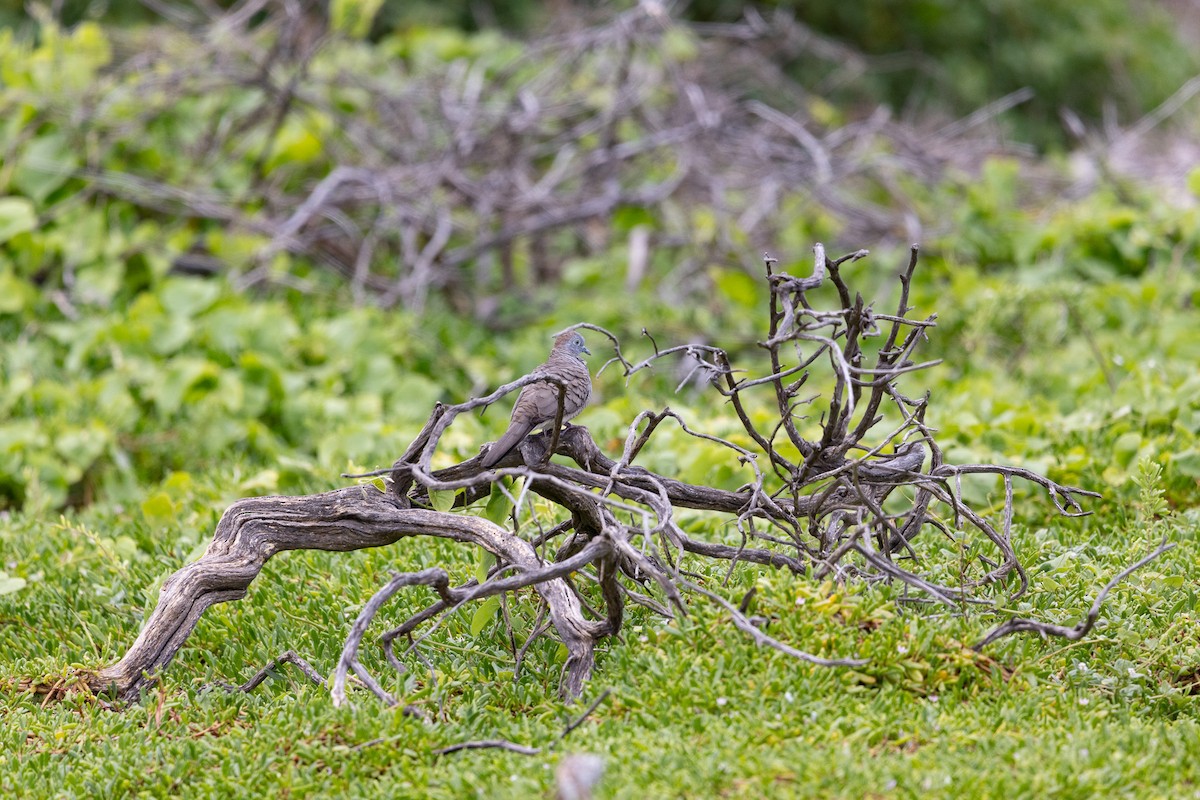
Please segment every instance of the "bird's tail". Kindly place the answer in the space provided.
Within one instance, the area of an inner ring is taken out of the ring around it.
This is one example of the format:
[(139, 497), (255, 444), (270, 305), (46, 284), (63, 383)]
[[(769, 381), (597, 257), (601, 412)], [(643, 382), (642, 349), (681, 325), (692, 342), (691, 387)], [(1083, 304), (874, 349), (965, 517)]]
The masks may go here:
[(481, 464), (484, 469), (489, 469), (499, 462), (529, 434), (533, 425), (512, 424), (499, 440), (492, 444), (484, 455)]

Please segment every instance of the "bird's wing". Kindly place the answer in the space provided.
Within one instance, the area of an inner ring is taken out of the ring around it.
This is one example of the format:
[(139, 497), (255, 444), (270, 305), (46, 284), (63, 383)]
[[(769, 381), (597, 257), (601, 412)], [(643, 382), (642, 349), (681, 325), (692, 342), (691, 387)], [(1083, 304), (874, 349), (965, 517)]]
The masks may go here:
[[(558, 409), (560, 388), (556, 383), (532, 383), (523, 390), (514, 407), (513, 416), (513, 422), (517, 420), (519, 414), (522, 422), (529, 420), (531, 425), (531, 430), (547, 423), (552, 423), (555, 418)], [(565, 403), (567, 407), (571, 405), (568, 392), (568, 397)]]
[(558, 387), (551, 383), (534, 383), (525, 387), (521, 392), (514, 406), (509, 426), (500, 439), (491, 446), (483, 458), (482, 466), (487, 469), (497, 463), (529, 434), (537, 428), (553, 421), (557, 412), (558, 402)]

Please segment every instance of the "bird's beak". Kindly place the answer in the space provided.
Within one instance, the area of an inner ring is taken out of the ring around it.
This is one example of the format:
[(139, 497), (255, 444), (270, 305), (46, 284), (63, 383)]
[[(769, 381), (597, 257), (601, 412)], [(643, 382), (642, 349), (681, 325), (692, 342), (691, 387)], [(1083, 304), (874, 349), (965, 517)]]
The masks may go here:
[(586, 345), (583, 345), (581, 349), (585, 353), (592, 356), (592, 352), (588, 349)]

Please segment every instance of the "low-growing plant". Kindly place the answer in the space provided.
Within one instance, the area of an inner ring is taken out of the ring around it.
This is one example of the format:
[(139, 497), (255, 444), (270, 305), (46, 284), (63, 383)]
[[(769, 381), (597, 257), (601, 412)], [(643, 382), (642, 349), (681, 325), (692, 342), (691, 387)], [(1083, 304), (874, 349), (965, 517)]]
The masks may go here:
[[(345, 703), (350, 673), (389, 705), (399, 702), (359, 659), (360, 642), (382, 608), (399, 590), (416, 585), (433, 588), (440, 599), (381, 636), (386, 660), (403, 675), (408, 671), (393, 649), (397, 640), (409, 640), (405, 655), (419, 657), (420, 628), (479, 600), (469, 631), (475, 639), (504, 606), (501, 598), (532, 586), (538, 609), (519, 652), (511, 639), (517, 666), (530, 645), (553, 626), (567, 652), (559, 691), (576, 698), (593, 672), (596, 641), (619, 633), (629, 601), (673, 619), (687, 615), (686, 596), (702, 596), (721, 606), (741, 632), (788, 655), (822, 666), (864, 667), (863, 659), (805, 653), (767, 634), (749, 613), (753, 589), (736, 604), (682, 566), (685, 558), (729, 561), (727, 580), (740, 565), (771, 567), (821, 579), (899, 582), (928, 602), (959, 610), (986, 600), (979, 589), (995, 588), (1010, 606), (1025, 594), (1030, 579), (1013, 544), (1014, 481), (1021, 478), (1044, 488), (1062, 515), (1084, 516), (1080, 500), (1096, 493), (1056, 483), (1024, 468), (947, 462), (927, 420), (931, 396), (910, 397), (898, 388), (905, 375), (934, 365), (915, 356), (937, 318), (912, 319), (909, 298), (918, 252), (913, 247), (894, 314), (878, 312), (850, 290), (841, 269), (867, 255), (863, 250), (831, 261), (817, 244), (813, 276), (801, 279), (775, 270), (776, 260), (766, 258), (770, 303), (766, 337), (759, 343), (768, 355), (769, 371), (760, 377), (741, 376), (725, 350), (712, 345), (679, 345), (659, 350), (636, 364), (627, 359), (616, 336), (587, 322), (576, 325), (607, 335), (626, 378), (676, 354), (692, 359), (687, 381), (698, 374), (730, 403), (743, 429), (738, 441), (696, 431), (674, 410), (643, 411), (629, 424), (620, 459), (605, 456), (585, 428), (561, 425), (566, 388), (552, 373), (536, 371), (485, 396), (454, 405), (437, 405), (425, 426), (391, 468), (366, 475), (372, 482), (313, 496), (251, 498), (237, 502), (225, 512), (204, 555), (169, 578), (139, 638), (119, 663), (82, 677), (87, 686), (128, 699), (137, 697), (173, 658), (208, 606), (241, 597), (272, 554), (292, 549), (353, 550), (422, 535), (480, 547), (485, 554), (474, 579), (456, 587), (443, 567), (398, 573), (364, 605), (349, 634), (331, 683), (335, 704)], [(432, 465), (442, 440), (459, 416), (537, 381), (558, 388), (559, 416), (543, 433), (528, 438), (493, 465), (479, 457), (438, 470)], [(664, 422), (732, 452), (749, 479), (737, 492), (687, 483), (633, 464)], [(1094, 627), (1101, 604), (1119, 580), (1169, 549), (1166, 543), (1116, 576), (1099, 592), (1085, 620), (1071, 628), (1014, 616), (982, 638), (976, 650), (1010, 633), (1029, 631), (1078, 639)], [(972, 656), (941, 665), (904, 661), (860, 680), (869, 686), (880, 677), (923, 688), (931, 671), (932, 692), (956, 680), (954, 670), (979, 662)], [(694, 537), (675, 520), (678, 508), (724, 515), (741, 540), (735, 545)], [(983, 475), (1001, 479), (1004, 490), (996, 521), (972, 509), (962, 485)], [(815, 308), (808, 295), (829, 286), (842, 306), (829, 312)], [(822, 366), (833, 384), (829, 392), (810, 395), (809, 377)], [(772, 415), (751, 399), (765, 392), (774, 402)], [(595, 584), (598, 598), (574, 586), (579, 577)], [(294, 652), (282, 656), (321, 680)], [(454, 513), (455, 506), (465, 510), (487, 500), (482, 512)], [(823, 408), (818, 425), (808, 418), (811, 407)], [(535, 496), (549, 502), (528, 517)], [(918, 570), (903, 564), (906, 558), (932, 565)], [(567, 455), (574, 467), (553, 462), (554, 454)]]

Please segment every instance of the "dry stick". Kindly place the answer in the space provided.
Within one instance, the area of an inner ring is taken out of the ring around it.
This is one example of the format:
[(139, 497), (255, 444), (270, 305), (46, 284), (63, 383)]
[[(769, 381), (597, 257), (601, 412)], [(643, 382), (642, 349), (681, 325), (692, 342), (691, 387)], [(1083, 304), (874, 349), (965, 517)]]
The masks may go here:
[(961, 605), (957, 598), (962, 598), (963, 592), (946, 587), (937, 585), (899, 567), (887, 559), (881, 557), (868, 546), (864, 545), (867, 539), (855, 540), (853, 548), (859, 554), (869, 563), (885, 575), (898, 580), (908, 585), (925, 592), (938, 601), (953, 608), (957, 608)]
[[(777, 404), (785, 430), (793, 444), (806, 459), (814, 452), (814, 446), (800, 435), (787, 409), (790, 404), (786, 388), (781, 378), (773, 381)], [(801, 298), (805, 288), (817, 288), (825, 279), (825, 261), (823, 244), (818, 243), (814, 248), (814, 267), (812, 276), (800, 282), (796, 294)], [(774, 340), (779, 330), (779, 324), (783, 319), (778, 310), (779, 294), (774, 283), (770, 293), (768, 323), (768, 341)], [(762, 441), (756, 431), (752, 435), (770, 456), (773, 462), (778, 461), (786, 470), (788, 474), (795, 474), (795, 466), (789, 464), (776, 454), (773, 446)], [(777, 375), (782, 371), (778, 347), (760, 343), (768, 351), (772, 373)], [(764, 253), (764, 261), (769, 282), (772, 276), (772, 267), (776, 260)], [(743, 419), (743, 426), (750, 426), (749, 420), (743, 414), (739, 414)]]
[(445, 755), (465, 750), (488, 749), (500, 749), (524, 755), (539, 755), (542, 749), (518, 744), (505, 739), (494, 739), (463, 742), (436, 749), (431, 752), (435, 755)]
[[(397, 575), (373, 595), (357, 618), (346, 641), (334, 675), (332, 694), (335, 706), (343, 705), (346, 700), (345, 681), (348, 670), (352, 668), (367, 683), (357, 659), (357, 651), (363, 635), (384, 603), (403, 587), (414, 585), (427, 585), (433, 587), (447, 604), (452, 603), (451, 611), (471, 601), (564, 577), (609, 551), (610, 546), (607, 541), (597, 538), (589, 542), (582, 552), (567, 560), (544, 566), (539, 569), (529, 569), (511, 577), (486, 582), (469, 589), (455, 589), (449, 586), (448, 574), (442, 568), (431, 568), (420, 572)], [(372, 689), (387, 705), (396, 705), (395, 700), (373, 685)], [(592, 627), (580, 622), (579, 627), (590, 632)]]
[(605, 689), (588, 707), (588, 708), (563, 730), (559, 735), (547, 748), (552, 749), (568, 735), (582, 724), (599, 706), (602, 702), (610, 696), (612, 689)]
[(682, 616), (687, 616), (686, 606), (679, 592), (679, 586), (677, 581), (660, 569), (646, 556), (630, 545), (628, 541), (622, 538), (614, 540), (614, 547), (619, 554), (623, 556), (656, 581), (666, 596)]
[[(900, 297), (897, 303), (897, 314), (893, 317), (886, 317), (877, 314), (877, 318), (889, 318), (893, 323), (887, 339), (877, 355), (877, 367), (890, 366), (904, 358), (909, 342), (914, 346), (920, 332), (935, 324), (932, 316), (923, 323), (917, 323), (907, 320), (907, 315), (910, 310), (908, 303), (912, 277), (918, 262), (919, 247), (915, 244), (910, 249), (910, 258), (906, 269), (900, 273), (901, 288)], [(854, 432), (853, 437), (856, 441), (865, 436), (870, 426), (870, 421), (875, 415), (886, 389), (886, 384), (875, 388), (867, 402), (866, 410)], [(893, 351), (903, 324), (920, 325), (911, 335), (899, 352)]]
[[(670, 505), (698, 509), (738, 513), (753, 499), (748, 492), (732, 492), (709, 487), (683, 483), (638, 467), (625, 469), (619, 480), (613, 483), (611, 493), (626, 499), (642, 499), (647, 491), (658, 497), (663, 492)], [(576, 426), (573, 430), (581, 432), (577, 435), (572, 433), (569, 446), (559, 450), (578, 464), (588, 465), (586, 470), (548, 463), (538, 477), (539, 481), (549, 481), (557, 477), (556, 485), (575, 483), (601, 489), (608, 486), (614, 461), (601, 453), (592, 440)], [(616, 503), (589, 494), (595, 500), (616, 509), (627, 510), (643, 513), (641, 509)]]
[(976, 586), (990, 584), (998, 581), (1015, 571), (1020, 581), (1019, 588), (1007, 598), (1010, 603), (1023, 596), (1028, 587), (1028, 577), (1018, 559), (1010, 541), (993, 527), (988, 521), (962, 502), (960, 489), (957, 496), (946, 492), (940, 484), (931, 482), (925, 485), (935, 498), (949, 506), (954, 510), (957, 521), (966, 520), (995, 544), (1004, 556), (1004, 562), (992, 571), (969, 585)]
[(217, 686), (226, 690), (247, 693), (258, 687), (279, 665), (286, 663), (294, 664), (310, 680), (320, 686), (326, 686), (326, 679), (304, 659), (293, 650), (288, 650), (269, 662), (244, 683), (238, 686), (222, 681), (215, 681), (207, 686)]
[[(626, 466), (627, 467), (630, 460), (631, 451), (640, 450), (644, 443), (649, 437), (657, 423), (667, 415), (668, 411), (661, 415), (648, 415), (648, 419), (652, 419), (652, 425), (650, 425), (648, 431), (641, 436), (636, 442), (635, 447), (634, 433), (637, 423), (631, 426), (629, 439), (626, 443), (626, 449), (624, 457), (620, 462), (612, 463), (612, 467), (608, 471), (608, 480), (605, 492), (612, 492), (615, 487), (614, 482)], [(834, 343), (826, 337), (814, 337), (800, 333), (800, 337), (815, 339), (815, 341), (819, 341), (829, 350), (831, 355), (841, 356), (842, 369), (838, 386), (845, 387), (847, 383), (851, 383), (851, 390), (853, 390), (853, 385), (846, 375), (850, 374), (851, 365), (847, 361), (847, 356), (853, 359), (854, 348), (858, 346), (852, 342), (857, 340), (859, 334), (859, 330), (857, 326), (851, 326), (847, 331), (847, 344), (844, 350), (835, 347)], [(891, 368), (883, 365), (885, 363), (878, 363), (875, 369), (859, 369), (858, 372), (863, 373), (875, 374), (876, 378), (870, 382), (878, 390), (886, 390), (890, 379), (903, 372), (910, 371), (911, 367), (904, 365), (898, 368)], [(893, 577), (899, 577), (902, 579), (906, 579), (910, 582), (938, 597), (945, 601), (949, 600), (945, 593), (931, 584), (921, 581), (916, 576), (912, 576), (904, 571), (897, 570), (893, 566), (888, 572), (892, 573)], [(670, 515), (670, 505), (653, 503), (651, 504), (659, 508), (655, 515), (659, 517), (659, 525), (665, 524)], [(900, 469), (892, 464), (888, 464), (888, 469), (884, 470), (894, 479), (899, 476), (903, 476), (907, 473), (913, 473), (913, 469)], [(900, 349), (897, 353), (893, 354), (897, 359), (907, 352), (917, 341), (917, 335), (912, 335), (906, 339), (905, 346)], [(1008, 533), (1008, 529), (1010, 526), (1010, 514), (1012, 511), (1009, 506), (1007, 510), (1003, 535), (995, 535), (996, 539), (1002, 539), (1004, 544), (1007, 545)], [(888, 522), (882, 515), (882, 509), (876, 504), (868, 504), (876, 518), (883, 519), (884, 524)], [(547, 449), (548, 452), (553, 452), (557, 450), (559, 428), (557, 425), (553, 435), (552, 446)], [(661, 495), (666, 491), (662, 487), (662, 483), (653, 479), (648, 480), (654, 486), (661, 502)], [(875, 554), (862, 547), (859, 546), (855, 548), (866, 557), (869, 561), (876, 560)], [(731, 548), (732, 554), (732, 561), (743, 556), (744, 550), (744, 545), (743, 548)], [(1011, 569), (1010, 564), (1015, 563), (1015, 555), (1010, 555), (1010, 548), (1007, 554), (1005, 570)], [(840, 275), (839, 277), (839, 293), (848, 298), (848, 290), (846, 290), (844, 282), (840, 282)], [(1068, 502), (1078, 509), (1078, 505), (1070, 493), (1062, 494), (1067, 498)], [(651, 567), (647, 572), (661, 582), (662, 578), (656, 570)], [(1055, 487), (1050, 489), (1051, 494), (1056, 500), (1056, 505), (1060, 505), (1060, 509), (1063, 510), (1061, 504), (1057, 504), (1057, 495), (1055, 491), (1057, 484)], [(735, 400), (737, 394), (738, 386), (731, 386), (731, 392)], [(896, 331), (899, 331), (899, 324), (893, 325), (893, 334), (892, 341), (894, 341)], [(864, 488), (858, 487), (859, 497), (865, 499)], [(1010, 475), (1004, 475), (1009, 492), (1010, 494)], [(982, 528), (986, 534), (990, 532), (990, 526), (983, 523)], [(724, 369), (727, 379), (732, 373), (732, 369), (727, 367)], [(917, 466), (923, 459), (923, 455), (918, 447), (917, 451), (919, 460)], [(832, 429), (834, 420), (832, 419), (827, 427), (827, 439), (830, 429)], [(900, 310), (903, 314), (906, 310), (903, 299), (901, 300)], [(863, 462), (851, 462), (846, 466), (852, 468)], [(919, 403), (916, 409), (917, 413), (924, 408), (924, 403)], [(899, 531), (896, 531), (894, 528), (889, 530), (894, 536), (899, 535)], [(847, 419), (848, 414), (842, 414), (841, 419), (843, 420)], [(625, 493), (627, 498), (631, 490), (627, 487)], [(639, 497), (635, 499), (644, 501), (649, 497)], [(977, 518), (973, 518), (972, 523), (980, 524)], [(629, 546), (618, 545), (618, 549), (624, 549)], [(857, 537), (851, 537), (851, 545), (854, 545), (854, 540)], [(564, 485), (568, 485), (569, 481), (559, 481)], [(973, 468), (979, 469), (981, 465), (972, 465)], [(655, 345), (656, 355), (661, 353)], [(887, 392), (895, 397), (894, 392)], [(884, 569), (883, 564), (881, 560), (881, 569)], [(958, 501), (954, 500), (955, 505), (958, 505)], [(628, 363), (623, 358), (622, 363)], [(874, 464), (869, 464), (869, 467), (874, 467)], [(860, 303), (856, 308), (861, 308)], [(835, 265), (832, 270), (836, 271)], [(861, 314), (864, 312), (860, 311), (857, 313)], [(858, 471), (856, 468), (856, 475), (857, 476)], [(760, 477), (760, 487), (761, 485), (761, 475)], [(751, 494), (751, 499), (755, 496)], [(907, 419), (905, 425), (909, 422)]]
[[(552, 474), (562, 476), (564, 484), (569, 479), (582, 484), (603, 485), (607, 491), (646, 503), (656, 510), (660, 523), (655, 529), (662, 527), (668, 531), (676, 544), (686, 550), (718, 557), (743, 557), (750, 561), (788, 567), (797, 572), (803, 571), (803, 564), (778, 553), (751, 549), (737, 549), (724, 545), (703, 543), (690, 540), (671, 521), (671, 500), (664, 497), (666, 490), (657, 478), (648, 480), (651, 484), (650, 492), (623, 482), (612, 482), (611, 478), (604, 484), (598, 479), (569, 468), (549, 464), (546, 469)], [(684, 429), (688, 430), (686, 424), (676, 418)], [(736, 450), (741, 450), (736, 445), (728, 444)], [(659, 490), (655, 496), (651, 494), (655, 489)], [(642, 531), (648, 535), (654, 531)]]
[[(620, 360), (625, 365), (624, 376), (628, 379), (638, 372), (648, 369), (667, 356), (682, 353), (695, 359), (714, 372), (721, 373), (725, 372), (714, 363), (725, 351), (720, 348), (700, 343), (690, 343), (659, 350), (656, 344), (654, 354), (635, 364), (631, 364), (622, 358)], [(711, 356), (715, 360), (712, 362), (703, 360), (701, 353)], [(609, 363), (618, 359), (614, 358)]]
[(766, 634), (752, 623), (738, 608), (720, 595), (688, 581), (682, 581), (681, 585), (688, 590), (702, 594), (725, 608), (730, 614), (735, 627), (749, 635), (756, 644), (771, 647), (786, 654), (818, 666), (832, 667), (837, 666), (860, 666), (869, 662), (865, 659), (826, 659), (806, 653), (781, 642)]
[(557, 737), (543, 748), (535, 748), (514, 743), (508, 740), (499, 739), (471, 741), (456, 744), (436, 749), (432, 751), (434, 755), (443, 755), (465, 750), (498, 748), (525, 755), (538, 755), (544, 750), (553, 750), (564, 739), (587, 719), (611, 693), (611, 689), (605, 689), (596, 700), (592, 702), (584, 712), (573, 721), (569, 723)]
[[(402, 148), (393, 136), (362, 134), (365, 125), (328, 104), (328, 89), (347, 76), (335, 72), (328, 80), (311, 74), (293, 94), (307, 106), (329, 114), (347, 134), (330, 141), (332, 159), (361, 166), (375, 173), (369, 194), (349, 185), (330, 200), (331, 211), (349, 219), (374, 214), (378, 205), (420, 208), (442, 186), (441, 171), (474, 175), (489, 167), (492, 181), (461, 180), (462, 240), (476, 243), (479, 230), (493, 229), (500, 214), (479, 209), (519, 208), (522, 212), (556, 210), (550, 203), (580, 207), (595, 187), (585, 178), (598, 168), (626, 175), (648, 174), (638, 159), (671, 148), (686, 158), (688, 151), (730, 154), (730, 161), (712, 170), (711, 186), (729, 181), (732, 168), (740, 170), (738, 183), (807, 181), (808, 165), (801, 174), (770, 175), (779, 170), (778, 160), (747, 164), (743, 154), (761, 149), (744, 141), (751, 134), (759, 145), (775, 145), (778, 135), (745, 104), (693, 102), (691, 70), (674, 69), (669, 62), (652, 75), (674, 96), (665, 114), (641, 87), (646, 82), (644, 53), (657, 48), (661, 37), (643, 14), (632, 33), (613, 34), (625, 21), (546, 40), (530, 48), (555, 69), (530, 69), (538, 64), (530, 54), (484, 80), (479, 69), (432, 77), (433, 83), (398, 91), (393, 86), (373, 85), (388, 113), (383, 124), (399, 116), (418, 120), (432, 111), (453, 115), (453, 137), (448, 148), (436, 134), (441, 128), (405, 122), (415, 129)], [(618, 71), (614, 92), (617, 102), (587, 115), (575, 104), (561, 102), (562, 91), (585, 66), (578, 57), (580, 40), (608, 50), (611, 60), (633, 65), (628, 74)], [(818, 139), (836, 175), (867, 168), (857, 151), (863, 150), (864, 135), (882, 136), (887, 127), (881, 122), (850, 126)], [(578, 135), (599, 135), (621, 121), (633, 121), (646, 132), (633, 142), (619, 143), (573, 159), (563, 159), (546, 168), (537, 162), (562, 151)], [(241, 51), (232, 57), (216, 46), (209, 47), (225, 85), (250, 84), (257, 80), (262, 67), (245, 68)], [(267, 227), (284, 225), (290, 212), (304, 201), (303, 194), (286, 195), (279, 188), (268, 204)], [(265, 86), (261, 110), (245, 115), (260, 131), (269, 121), (269, 109), (278, 104), (284, 87)], [(198, 84), (210, 76), (193, 69), (176, 69), (170, 76), (192, 95), (216, 88)], [(426, 240), (436, 237), (434, 215), (411, 213), (413, 230)], [(493, 111), (477, 99), (490, 93), (520, 98), (520, 109), (505, 104)], [(710, 145), (726, 129), (739, 139), (739, 147), (715, 148)], [(706, 118), (718, 104), (731, 124), (718, 126)], [(257, 224), (252, 215), (237, 208), (229, 209), (246, 228)], [(489, 153), (517, 153), (510, 163), (498, 164)], [(705, 91), (718, 93), (718, 100), (733, 99), (714, 81)], [(248, 52), (255, 33), (239, 31)], [(410, 169), (379, 168), (399, 161), (414, 165)], [(310, 235), (304, 243), (317, 248), (322, 240)], [(683, 122), (670, 127), (655, 122), (682, 118)], [(379, 183), (396, 190), (390, 201)], [(440, 99), (440, 106), (420, 101), (426, 96)], [(688, 181), (702, 181), (708, 176), (691, 173)], [(812, 121), (801, 119), (794, 124), (811, 128)], [(343, 250), (360, 252), (351, 240)], [(743, 47), (742, 57), (757, 56)], [(212, 41), (224, 41), (228, 36), (211, 36)], [(265, 23), (256, 32), (271, 30)]]
[(647, 609), (654, 613), (667, 619), (674, 619), (676, 615), (667, 607), (657, 601), (630, 588), (623, 584), (619, 584), (619, 587), (622, 592), (630, 601)]
[[(621, 459), (614, 464), (610, 474), (615, 480), (617, 474), (631, 465), (647, 442), (658, 425), (666, 418), (669, 409), (665, 409), (658, 413), (647, 411), (641, 412), (628, 427), (628, 432)], [(634, 439), (638, 424), (644, 419), (648, 421), (646, 429)]]
[[(751, 467), (755, 476), (754, 482), (749, 485), (750, 496), (747, 506), (765, 510), (772, 516), (786, 517), (785, 513), (763, 490), (764, 476), (757, 463), (756, 454), (726, 439), (693, 430), (679, 414), (665, 407), (659, 418), (672, 417), (684, 432), (691, 436), (716, 443), (733, 450), (741, 456), (740, 462)], [(666, 490), (660, 486), (659, 493), (665, 500), (669, 509), (669, 501), (666, 497)], [(660, 517), (667, 516), (660, 513)], [(739, 526), (741, 518), (739, 514)]]
[(242, 692), (249, 692), (261, 684), (276, 667), (283, 663), (291, 663), (301, 670), (303, 674), (315, 683), (321, 686), (326, 686), (325, 678), (293, 650), (289, 650), (266, 665), (237, 689)]
[[(353, 669), (375, 694), (388, 705), (395, 705), (397, 701), (380, 687), (365, 671), (358, 662), (356, 656), (358, 646), (367, 629), (382, 606), (402, 587), (414, 585), (425, 585), (434, 588), (441, 597), (443, 602), (448, 604), (456, 601), (456, 596), (450, 588), (448, 574), (442, 568), (430, 568), (417, 573), (397, 574), (383, 587), (374, 594), (356, 619), (346, 640), (335, 674), (332, 695), (335, 707), (342, 705), (346, 702), (345, 683), (348, 670)], [(393, 666), (400, 667), (396, 661)]]
[(846, 538), (833, 553), (826, 557), (820, 559), (820, 566), (814, 573), (814, 579), (819, 581), (824, 579), (829, 573), (837, 568), (842, 558), (849, 552), (857, 546), (858, 539), (865, 531), (864, 526), (858, 525), (853, 530), (850, 536)]
[(820, 355), (819, 351), (797, 365), (776, 373), (750, 380), (742, 380), (737, 382), (734, 389), (730, 391), (724, 390), (717, 386), (717, 390), (726, 396), (730, 396), (734, 392), (739, 392), (760, 385), (765, 385), (801, 372), (809, 368)]
[[(902, 545), (912, 551), (910, 543), (922, 530), (927, 518), (929, 504), (933, 499), (933, 495), (923, 486), (919, 486), (914, 504), (908, 519), (902, 531), (903, 541), (894, 541), (889, 544), (889, 551), (893, 551)], [(924, 417), (930, 397), (928, 390), (913, 417), (913, 426), (931, 450), (929, 474), (935, 476), (944, 463), (944, 457), (934, 438), (933, 433), (924, 423)], [(944, 482), (947, 495), (951, 493), (948, 482)], [(889, 392), (893, 399), (899, 404), (894, 392)], [(938, 527), (949, 537), (948, 532), (937, 523)], [(957, 506), (954, 510), (957, 518)]]
[(548, 461), (557, 450), (565, 410), (566, 390), (565, 382), (556, 380), (557, 395), (556, 397), (557, 403), (550, 444), (546, 451), (546, 460)]
[[(891, 540), (891, 536), (900, 536), (899, 530), (895, 526), (894, 521), (883, 511), (882, 504), (897, 484), (889, 486), (885, 484), (867, 484), (867, 487), (878, 490), (875, 493), (868, 492), (860, 481), (859, 471), (857, 468), (850, 471), (850, 482), (855, 494), (863, 505), (867, 508), (878, 522), (882, 523), (884, 530), (879, 533), (881, 545)], [(883, 538), (884, 532), (892, 535), (887, 538)], [(878, 498), (873, 495), (876, 493), (880, 494)]]
[(1026, 618), (1018, 618), (1010, 619), (993, 630), (973, 647), (978, 652), (985, 646), (1007, 635), (1024, 632), (1034, 632), (1044, 636), (1057, 636), (1072, 641), (1078, 640), (1089, 633), (1097, 621), (1102, 605), (1108, 595), (1118, 584), (1132, 573), (1175, 547), (1175, 543), (1168, 544), (1165, 536), (1159, 546), (1152, 552), (1135, 563), (1124, 569), (1112, 578), (1097, 595), (1084, 620), (1071, 627), (1041, 622)]
[[(619, 580), (620, 569), (617, 558), (611, 555), (600, 559), (597, 563), (597, 577), (606, 611), (603, 621), (603, 627), (599, 630), (604, 635), (611, 635), (619, 637), (624, 617), (624, 598)], [(584, 576), (588, 573), (580, 571)]]
[[(353, 550), (390, 544), (408, 536), (428, 535), (481, 545), (510, 562), (528, 569), (538, 563), (530, 546), (483, 519), (402, 507), (398, 499), (367, 485), (301, 498), (275, 497), (249, 498), (234, 503), (223, 517), (204, 556), (171, 576), (163, 586), (159, 601), (138, 638), (120, 662), (85, 677), (95, 691), (114, 689), (121, 698), (132, 699), (171, 661), (205, 610), (216, 603), (239, 599), (273, 554), (291, 549)], [(569, 695), (577, 695), (592, 668), (593, 630), (579, 615), (579, 606), (558, 578), (536, 583), (537, 592), (549, 603), (552, 620), (571, 652), (571, 666), (564, 689)], [(530, 581), (523, 574), (466, 593), (468, 597), (482, 596), (485, 592), (508, 591)], [(599, 556), (605, 547), (601, 541), (591, 555)], [(545, 568), (546, 574), (563, 569), (560, 564)]]
[[(1018, 477), (1045, 488), (1061, 514), (1068, 517), (1078, 517), (1089, 516), (1092, 512), (1085, 512), (1074, 496), (1101, 497), (1099, 493), (1076, 487), (1065, 486), (1024, 468), (987, 464), (968, 464), (966, 465), (944, 465), (938, 472), (938, 476), (974, 474), (991, 474)], [(1060, 497), (1067, 502), (1069, 509), (1059, 502)]]
[(524, 658), (530, 646), (543, 634), (550, 629), (549, 623), (543, 624), (546, 611), (544, 604), (539, 610), (532, 627), (531, 632), (527, 639), (522, 645), (516, 654), (515, 660), (513, 680), (515, 684), (519, 679)]
[[(671, 504), (689, 508), (737, 513), (752, 499), (748, 494), (686, 483), (639, 468), (633, 468), (624, 475), (625, 482), (634, 487), (650, 482), (651, 477), (665, 488)], [(615, 462), (601, 452), (582, 427), (574, 426), (563, 431), (558, 452), (571, 458), (594, 474), (608, 476)], [(434, 489), (458, 489), (490, 481), (489, 476), (480, 476), (476, 458), (460, 465), (428, 475), (422, 475), (425, 483)], [(355, 478), (374, 477), (398, 472), (402, 474), (413, 469), (412, 463), (398, 463), (396, 466), (364, 473), (348, 474), (342, 477)], [(786, 513), (806, 515), (813, 503), (809, 498), (802, 498), (796, 506), (789, 501), (778, 501)], [(505, 475), (541, 478), (545, 473), (535, 473), (520, 469), (494, 470), (497, 475)], [(474, 477), (458, 482), (439, 479), (454, 475), (469, 475)], [(489, 397), (532, 381), (532, 379), (507, 385)], [(426, 442), (433, 435), (431, 430), (422, 432), (421, 439)], [(426, 427), (432, 429), (434, 424), (432, 418)], [(442, 407), (442, 415), (451, 407)], [(574, 469), (572, 476), (580, 471)]]
[[(751, 437), (767, 454), (777, 474), (782, 478), (795, 473), (796, 467), (792, 462), (780, 455), (772, 445), (757, 429), (753, 424), (741, 400), (737, 384), (733, 377), (731, 366), (725, 353), (721, 352), (717, 357), (727, 382), (730, 400), (742, 426)], [(777, 375), (780, 371), (778, 364), (772, 363), (772, 372)], [(780, 386), (782, 382), (776, 382), (776, 387)], [(802, 453), (807, 451), (801, 449)]]
[(285, 550), (308, 549), (343, 551), (390, 544), (408, 536), (427, 535), (467, 538), (460, 531), (475, 524), (470, 520), (453, 519), (453, 528), (446, 527), (447, 517), (400, 507), (395, 500), (371, 487), (353, 487), (324, 494), (298, 498), (267, 497), (238, 500), (222, 516), (207, 551), (199, 560), (183, 567), (164, 582), (157, 604), (138, 637), (120, 662), (86, 676), (88, 684), (97, 691), (115, 690), (119, 698), (132, 699), (154, 680), (154, 676), (170, 663), (208, 606), (241, 598), (270, 557)]
[[(587, 616), (595, 620), (601, 619), (602, 615), (590, 602), (579, 589), (574, 580), (569, 576), (563, 578), (585, 612)], [(584, 572), (580, 573), (591, 578)]]

